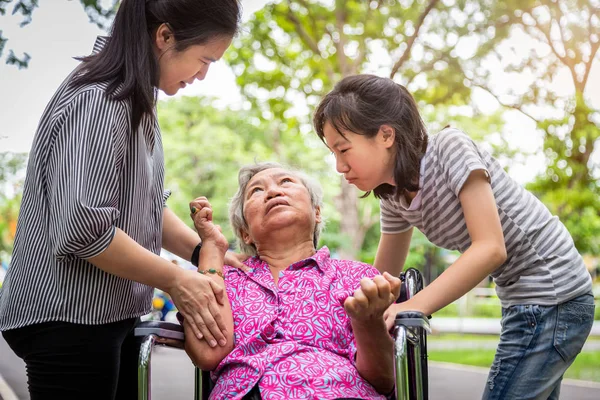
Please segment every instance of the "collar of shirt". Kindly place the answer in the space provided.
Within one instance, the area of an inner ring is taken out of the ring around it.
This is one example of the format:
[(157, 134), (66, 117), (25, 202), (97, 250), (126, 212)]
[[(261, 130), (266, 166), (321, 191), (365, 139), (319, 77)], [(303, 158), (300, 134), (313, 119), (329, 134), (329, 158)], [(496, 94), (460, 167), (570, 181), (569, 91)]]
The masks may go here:
[[(270, 268), (266, 262), (256, 256), (250, 258), (243, 263), (251, 269), (247, 272), (233, 267), (225, 267), (225, 274), (236, 273), (245, 274), (250, 279), (258, 283), (262, 286), (271, 290), (275, 290)], [(296, 262), (287, 267), (286, 270), (294, 271), (309, 266), (315, 265), (329, 282), (335, 274), (335, 270), (331, 263), (330, 252), (326, 246), (324, 246), (310, 257)], [(282, 276), (283, 270), (279, 276)]]
[(97, 36), (96, 40), (93, 47), (92, 54), (96, 54), (99, 53), (106, 44), (109, 38), (110, 37), (104, 36)]
[[(296, 262), (287, 267), (286, 269), (296, 270), (306, 266), (314, 262), (324, 274), (331, 270), (330, 259), (330, 252), (326, 245), (324, 246), (316, 252), (310, 257)], [(261, 270), (270, 271), (268, 264), (257, 256), (250, 258), (243, 263), (252, 269), (247, 273), (250, 276)]]

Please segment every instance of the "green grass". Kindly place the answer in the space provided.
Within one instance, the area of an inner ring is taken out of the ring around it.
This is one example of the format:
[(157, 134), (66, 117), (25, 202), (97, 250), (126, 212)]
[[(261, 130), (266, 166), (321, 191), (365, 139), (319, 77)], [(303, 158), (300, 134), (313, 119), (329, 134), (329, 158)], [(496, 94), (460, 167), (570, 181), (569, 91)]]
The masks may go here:
[(494, 341), (499, 342), (499, 335), (471, 334), (447, 333), (442, 334), (432, 334), (427, 336), (427, 341), (450, 341), (454, 342), (459, 341)]
[[(434, 361), (446, 362), (460, 364), (489, 368), (493, 362), (495, 350), (488, 350), (478, 349), (473, 351), (465, 350), (428, 350), (429, 360)], [(600, 351), (594, 351), (590, 352), (583, 352), (579, 354), (572, 365), (565, 374), (565, 378), (572, 379), (576, 379), (600, 382)]]
[[(501, 308), (499, 300), (495, 297), (488, 299), (488, 302), (478, 301), (472, 302), (469, 310), (466, 315), (462, 315), (463, 317), (480, 318), (501, 318)], [(454, 302), (436, 312), (433, 317), (459, 317), (459, 306), (457, 302)], [(596, 306), (594, 319), (600, 322), (600, 302), (596, 293)], [(598, 289), (597, 287), (593, 292), (597, 293)]]
[(428, 349), (428, 358), (432, 361), (436, 361), (460, 364), (489, 368), (493, 362), (495, 351), (493, 350), (484, 350), (480, 349), (474, 350), (434, 350)]
[[(431, 334), (427, 336), (428, 341), (488, 341), (492, 341), (499, 342), (499, 336), (492, 334), (471, 334), (449, 333), (438, 333), (436, 334)], [(589, 336), (587, 340), (588, 342), (593, 341), (600, 341), (600, 336)]]

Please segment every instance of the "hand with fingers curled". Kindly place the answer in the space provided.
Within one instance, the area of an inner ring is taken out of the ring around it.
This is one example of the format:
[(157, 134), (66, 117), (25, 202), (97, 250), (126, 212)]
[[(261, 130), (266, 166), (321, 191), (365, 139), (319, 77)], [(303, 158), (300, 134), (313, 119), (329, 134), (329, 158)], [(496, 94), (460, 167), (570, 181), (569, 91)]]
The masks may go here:
[(360, 282), (360, 287), (356, 289), (353, 296), (347, 298), (344, 303), (344, 307), (347, 313), (354, 323), (359, 323), (364, 325), (372, 324), (375, 322), (383, 322), (384, 314), (388, 307), (395, 302), (399, 295), (401, 282), (399, 278), (394, 277), (386, 272), (382, 275), (375, 276), (373, 279), (367, 278), (363, 278)]
[(206, 197), (198, 197), (189, 203), (191, 213), (191, 217), (194, 223), (195, 228), (202, 240), (203, 244), (211, 243), (226, 252), (228, 247), (228, 241), (222, 232), (221, 227), (213, 222), (213, 212), (211, 204)]

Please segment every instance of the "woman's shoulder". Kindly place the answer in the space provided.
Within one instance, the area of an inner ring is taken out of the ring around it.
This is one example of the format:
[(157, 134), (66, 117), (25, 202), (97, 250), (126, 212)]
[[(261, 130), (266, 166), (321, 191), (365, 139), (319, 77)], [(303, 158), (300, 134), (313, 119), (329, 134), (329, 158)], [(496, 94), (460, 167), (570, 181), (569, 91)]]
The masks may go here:
[(94, 102), (98, 105), (103, 105), (109, 107), (115, 107), (124, 111), (129, 108), (129, 101), (126, 99), (118, 99), (110, 89), (108, 82), (95, 82), (73, 85), (74, 74), (78, 71), (74, 71), (69, 78), (64, 96), (71, 99), (71, 103), (84, 102)]
[(447, 126), (437, 133), (430, 136), (430, 145), (435, 148), (442, 148), (448, 145), (449, 141), (460, 140), (466, 140), (471, 141), (471, 138), (463, 131), (455, 127)]
[(108, 83), (98, 82), (75, 85), (73, 82), (78, 72), (77, 67), (62, 83), (55, 92), (46, 109), (44, 114), (44, 118), (49, 118), (53, 121), (61, 121), (63, 118), (73, 114), (78, 114), (83, 118), (87, 119), (92, 118), (96, 115), (101, 115), (104, 119), (112, 114), (122, 116), (129, 115), (130, 109), (127, 100), (121, 100), (117, 99), (109, 93), (108, 87)]

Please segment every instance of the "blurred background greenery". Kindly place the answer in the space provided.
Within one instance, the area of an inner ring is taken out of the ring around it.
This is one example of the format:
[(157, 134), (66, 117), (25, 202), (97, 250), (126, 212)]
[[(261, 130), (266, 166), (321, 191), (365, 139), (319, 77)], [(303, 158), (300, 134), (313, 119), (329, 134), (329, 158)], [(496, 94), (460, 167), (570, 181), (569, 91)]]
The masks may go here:
[[(239, 166), (257, 161), (278, 161), (303, 169), (323, 183), (326, 196), (324, 213), (328, 222), (321, 241), (338, 257), (373, 262), (379, 235), (378, 202), (372, 197), (364, 199), (334, 171), (333, 159), (311, 129), (311, 113), (318, 101), (341, 77), (366, 72), (390, 77), (413, 92), (431, 134), (448, 124), (464, 130), (497, 157), (509, 173), (545, 203), (566, 224), (594, 279), (596, 298), (600, 297), (600, 134), (600, 0), (291, 0), (265, 1), (247, 21), (225, 55), (243, 99), (233, 107), (206, 96), (182, 97), (159, 101), (158, 112), (165, 150), (166, 186), (174, 192), (167, 205), (189, 223), (187, 202), (200, 195), (207, 196), (214, 206), (216, 220), (234, 243), (227, 219), (228, 201), (235, 191)], [(0, 260), (6, 270), (12, 249), (28, 154), (3, 151), (0, 138)], [(473, 336), (431, 336), (430, 359), (490, 367), (497, 336), (482, 337), (493, 343), (482, 350), (476, 346), (460, 347), (460, 342), (473, 342)], [(435, 318), (499, 318), (501, 310), (490, 281), (483, 281), (480, 288), (437, 313)], [(440, 274), (458, 255), (436, 248), (416, 231), (406, 266), (420, 269), (428, 282)], [(600, 381), (598, 346), (579, 357), (567, 377)], [(106, 29), (118, 5), (118, 0), (80, 0), (92, 22)], [(0, 0), (0, 15), (10, 11), (22, 16), (24, 24), (31, 22), (38, 0)], [(28, 68), (29, 54), (17, 55), (0, 29), (0, 58), (18, 68)], [(434, 347), (436, 341), (456, 343), (454, 348)], [(525, 139), (530, 146), (518, 145)], [(600, 306), (595, 317), (600, 321)]]
[[(174, 191), (168, 205), (187, 221), (187, 201), (201, 194), (213, 202), (217, 219), (232, 239), (227, 222), (227, 203), (236, 185), (236, 172), (241, 165), (256, 161), (276, 160), (302, 168), (320, 180), (326, 191), (328, 225), (322, 241), (340, 256), (372, 262), (378, 241), (378, 202), (372, 198), (359, 200), (359, 193), (334, 172), (332, 159), (311, 129), (311, 112), (318, 101), (341, 77), (366, 71), (388, 76), (408, 87), (417, 100), (432, 134), (447, 124), (459, 127), (496, 154), (509, 172), (514, 165), (527, 168), (529, 157), (542, 157), (543, 168), (525, 183), (568, 227), (593, 276), (597, 275), (600, 255), (600, 156), (597, 143), (600, 136), (599, 102), (592, 99), (598, 88), (598, 55), (600, 28), (598, 0), (513, 0), (509, 1), (459, 0), (372, 0), (289, 0), (268, 2), (250, 17), (226, 55), (244, 100), (240, 108), (218, 106), (211, 98), (183, 97), (159, 102), (158, 111), (164, 139), (166, 166), (166, 186)], [(27, 155), (0, 152), (0, 255), (5, 261), (10, 256)], [(422, 269), (428, 280), (434, 279), (452, 258), (417, 233), (407, 265)], [(536, 150), (524, 151), (516, 145), (507, 122), (517, 114), (532, 124), (531, 136), (539, 139)], [(80, 0), (93, 23), (107, 27), (119, 2), (115, 0)], [(24, 23), (30, 22), (38, 0), (1, 0), (0, 14), (10, 11), (23, 15)], [(17, 56), (0, 30), (0, 56), (19, 67), (27, 67), (30, 55)], [(490, 100), (498, 105), (489, 113)]]

